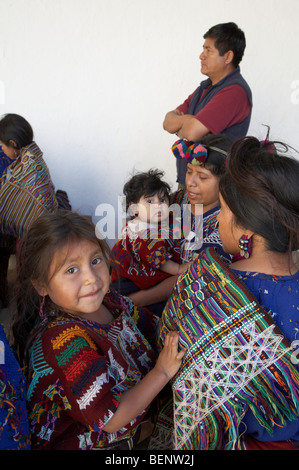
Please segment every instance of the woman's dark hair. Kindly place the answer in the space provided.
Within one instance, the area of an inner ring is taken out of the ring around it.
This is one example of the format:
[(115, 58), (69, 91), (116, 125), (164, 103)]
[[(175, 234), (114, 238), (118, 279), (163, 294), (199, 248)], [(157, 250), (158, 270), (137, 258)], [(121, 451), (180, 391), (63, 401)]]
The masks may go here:
[[(32, 225), (23, 240), (20, 257), (21, 262), (18, 276), (17, 289), (17, 310), (16, 317), (12, 326), (12, 332), (16, 350), (21, 364), (26, 362), (26, 353), (33, 328), (40, 320), (39, 311), (42, 299), (41, 297), (33, 286), (33, 282), (37, 282), (41, 285), (48, 285), (49, 279), (49, 269), (55, 254), (59, 250), (70, 243), (82, 240), (88, 240), (99, 245), (103, 253), (105, 260), (108, 264), (109, 256), (110, 252), (108, 247), (104, 241), (97, 238), (94, 225), (90, 217), (85, 216), (66, 210), (59, 210), (58, 212), (41, 215)], [(53, 304), (47, 295), (43, 309), (44, 313), (57, 310), (57, 307)], [(51, 320), (51, 316), (45, 315), (45, 319), (44, 323)]]
[(299, 193), (298, 189), (299, 177), (299, 161), (292, 157), (278, 154), (288, 152), (288, 146), (280, 142), (271, 142), (266, 139), (261, 144), (256, 137), (245, 137), (238, 140), (233, 144), (229, 158), (227, 171), (220, 179), (219, 190), (224, 200), (234, 215), (237, 224), (257, 234), (267, 241), (267, 250), (284, 253), (294, 251), (299, 248)]
[[(0, 140), (7, 146), (15, 148), (19, 150), (24, 147), (32, 143), (34, 137), (32, 128), (30, 124), (22, 117), (16, 114), (6, 114), (0, 121)], [(9, 142), (12, 140), (15, 142), (16, 146), (14, 146)]]
[(227, 155), (233, 143), (233, 139), (225, 135), (221, 134), (212, 134), (204, 137), (199, 141), (203, 146), (207, 148), (208, 152), (208, 156), (206, 162), (202, 166), (207, 169), (211, 171), (215, 176), (220, 176), (224, 174), (226, 170), (226, 161)]
[(160, 196), (169, 198), (170, 192), (170, 185), (161, 179), (165, 173), (156, 169), (150, 169), (149, 171), (145, 172), (138, 173), (131, 177), (129, 181), (124, 185), (123, 192), (126, 199), (126, 209), (127, 211), (130, 204), (137, 204), (141, 197), (150, 197), (156, 194)]
[(236, 68), (242, 60), (246, 46), (246, 41), (244, 32), (233, 22), (228, 22), (230, 23), (225, 23), (216, 25), (210, 28), (204, 35), (204, 39), (209, 38), (215, 39), (215, 46), (218, 50), (221, 57), (230, 50), (234, 53), (233, 64)]

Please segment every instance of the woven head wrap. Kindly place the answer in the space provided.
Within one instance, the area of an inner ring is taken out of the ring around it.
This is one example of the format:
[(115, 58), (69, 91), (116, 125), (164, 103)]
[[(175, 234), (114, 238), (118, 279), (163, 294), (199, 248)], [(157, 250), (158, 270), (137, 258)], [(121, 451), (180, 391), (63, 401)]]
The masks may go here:
[[(217, 147), (208, 145), (209, 146), (205, 146), (201, 143), (196, 143), (188, 141), (185, 139), (181, 139), (172, 144), (172, 151), (174, 155), (177, 159), (185, 159), (187, 163), (195, 165), (202, 165), (206, 162), (218, 165), (223, 162), (224, 157), (226, 157), (227, 153), (226, 151)], [(211, 153), (210, 150), (213, 150), (213, 158), (209, 158)]]

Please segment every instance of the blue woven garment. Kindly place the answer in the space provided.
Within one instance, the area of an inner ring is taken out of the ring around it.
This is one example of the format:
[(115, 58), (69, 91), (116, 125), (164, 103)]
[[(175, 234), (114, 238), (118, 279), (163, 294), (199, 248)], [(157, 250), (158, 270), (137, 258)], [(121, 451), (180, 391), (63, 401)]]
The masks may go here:
[(0, 145), (0, 179), (4, 171), (8, 166), (14, 162), (15, 161), (11, 159), (2, 151), (2, 147)]
[(2, 326), (0, 324), (0, 450), (30, 450), (29, 427), (27, 418), (26, 397), (26, 384), (25, 379), (19, 364), (13, 352), (10, 347)]

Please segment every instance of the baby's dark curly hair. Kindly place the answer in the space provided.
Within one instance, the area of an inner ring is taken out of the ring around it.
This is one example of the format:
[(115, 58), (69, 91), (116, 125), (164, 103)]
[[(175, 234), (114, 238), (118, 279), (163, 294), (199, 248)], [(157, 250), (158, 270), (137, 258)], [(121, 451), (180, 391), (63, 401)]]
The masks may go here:
[(123, 189), (124, 196), (126, 197), (126, 212), (130, 204), (137, 204), (141, 197), (150, 197), (156, 194), (160, 194), (158, 195), (169, 199), (171, 189), (169, 184), (162, 180), (165, 172), (155, 169), (151, 169), (146, 172), (142, 172), (138, 173), (131, 177), (129, 181), (126, 182)]

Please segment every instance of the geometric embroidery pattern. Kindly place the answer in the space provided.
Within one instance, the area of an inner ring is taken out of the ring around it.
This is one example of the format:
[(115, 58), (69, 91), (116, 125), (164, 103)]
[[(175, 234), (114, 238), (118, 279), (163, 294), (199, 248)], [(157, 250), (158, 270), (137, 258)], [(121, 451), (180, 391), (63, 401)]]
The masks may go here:
[[(183, 376), (179, 376), (173, 385), (174, 392), (174, 400), (176, 423), (174, 432), (175, 448), (182, 449), (205, 417), (218, 408), (224, 406), (226, 402), (237, 395), (239, 391), (244, 389), (251, 380), (287, 353), (286, 348), (281, 348), (282, 336), (275, 334), (273, 325), (261, 332), (257, 332), (254, 323), (245, 326), (241, 331), (248, 337), (248, 342), (244, 344), (238, 344), (235, 339), (231, 338), (223, 344), (224, 348), (230, 352), (226, 357), (222, 356), (220, 348), (216, 348), (208, 357), (202, 357), (201, 361), (196, 355), (192, 364), (188, 368), (188, 378), (186, 378), (186, 370)], [(222, 394), (218, 395), (221, 388)]]

